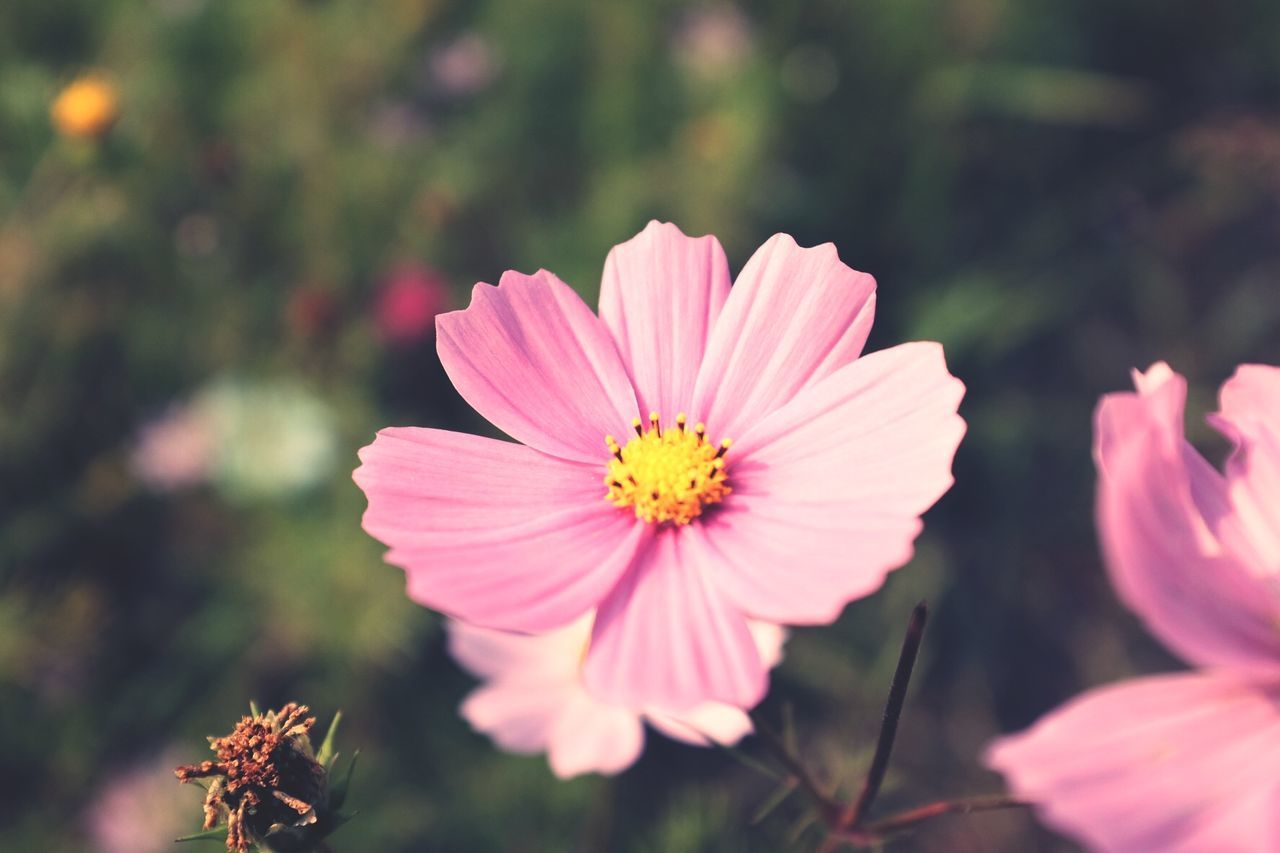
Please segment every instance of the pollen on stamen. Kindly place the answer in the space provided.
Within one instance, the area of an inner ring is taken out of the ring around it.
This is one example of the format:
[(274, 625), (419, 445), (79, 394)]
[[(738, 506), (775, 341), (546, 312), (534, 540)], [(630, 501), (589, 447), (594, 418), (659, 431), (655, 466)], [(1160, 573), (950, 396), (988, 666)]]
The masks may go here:
[(687, 416), (680, 412), (675, 419), (675, 428), (663, 432), (659, 412), (649, 414), (648, 428), (644, 429), (640, 417), (632, 420), (636, 435), (622, 447), (612, 435), (605, 436), (605, 443), (611, 455), (604, 478), (607, 489), (606, 499), (617, 507), (633, 509), (636, 517), (649, 523), (685, 525), (701, 515), (704, 507), (721, 502), (731, 491), (727, 483), (725, 456), (733, 443), (725, 438), (718, 444), (707, 441), (705, 424), (698, 422), (691, 433), (686, 429)]

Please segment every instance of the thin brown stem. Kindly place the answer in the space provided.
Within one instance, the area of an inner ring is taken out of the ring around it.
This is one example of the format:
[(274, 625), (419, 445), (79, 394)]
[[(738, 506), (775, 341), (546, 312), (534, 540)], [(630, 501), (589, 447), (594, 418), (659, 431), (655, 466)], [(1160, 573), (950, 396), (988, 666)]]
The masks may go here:
[(920, 601), (911, 614), (888, 697), (874, 756), (861, 792), (848, 815), (848, 826), (856, 825), (864, 819), (880, 789), (887, 770), (906, 696), (914, 666), (921, 644), (928, 614), (926, 602)]
[(862, 845), (870, 845), (883, 840), (886, 836), (938, 816), (949, 814), (962, 814), (1025, 807), (1028, 803), (1003, 795), (991, 795), (953, 800), (940, 801), (913, 808), (834, 836), (834, 841)]
[(750, 714), (757, 734), (790, 775), (789, 781), (803, 789), (817, 806), (818, 814), (828, 829), (818, 853), (831, 853), (844, 844), (866, 846), (880, 842), (888, 835), (941, 815), (958, 814), (1021, 807), (1027, 804), (1008, 796), (996, 795), (938, 801), (903, 811), (877, 821), (867, 822), (866, 817), (881, 787), (887, 771), (912, 674), (922, 641), (928, 615), (926, 602), (920, 601), (912, 611), (889, 692), (875, 751), (862, 788), (856, 800), (844, 806), (821, 789), (791, 747), (754, 712)]
[(928, 615), (927, 603), (922, 600), (915, 606), (909, 619), (898, 662), (891, 685), (873, 758), (859, 796), (854, 802), (838, 813), (827, 842), (820, 850), (825, 852), (835, 849), (835, 838), (856, 828), (861, 824), (879, 792), (888, 767), (915, 662), (918, 656)]

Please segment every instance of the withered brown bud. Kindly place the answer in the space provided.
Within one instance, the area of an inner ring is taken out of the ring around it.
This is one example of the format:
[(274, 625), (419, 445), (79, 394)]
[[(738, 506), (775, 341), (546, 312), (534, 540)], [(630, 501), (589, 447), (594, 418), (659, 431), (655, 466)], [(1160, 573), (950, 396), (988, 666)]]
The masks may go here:
[[(313, 849), (320, 839), (342, 821), (332, 810), (339, 804), (331, 803), (326, 762), (332, 763), (332, 755), (316, 755), (309, 734), (316, 721), (305, 705), (290, 703), (275, 711), (243, 717), (229, 735), (209, 739), (217, 759), (179, 767), (174, 771), (181, 782), (210, 779), (204, 804), (204, 829), (213, 830), (221, 821), (227, 825), (226, 848), (234, 853), (247, 853), (254, 844), (273, 851), (303, 851)], [(322, 752), (331, 753), (331, 739), (327, 737)]]

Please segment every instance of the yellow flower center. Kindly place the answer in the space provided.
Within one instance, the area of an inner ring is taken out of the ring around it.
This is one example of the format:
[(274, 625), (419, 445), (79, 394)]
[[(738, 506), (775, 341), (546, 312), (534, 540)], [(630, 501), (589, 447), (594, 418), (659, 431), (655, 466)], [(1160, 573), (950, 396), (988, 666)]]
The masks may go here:
[(706, 427), (700, 422), (691, 431), (686, 429), (686, 416), (682, 413), (677, 416), (674, 429), (662, 430), (659, 413), (650, 413), (648, 429), (643, 429), (639, 417), (632, 424), (637, 435), (621, 447), (612, 435), (606, 436), (605, 442), (613, 457), (608, 463), (604, 483), (608, 489), (606, 499), (619, 508), (634, 508), (635, 517), (653, 524), (668, 522), (684, 526), (702, 514), (703, 507), (718, 503), (732, 491), (726, 482), (726, 454), (732, 443), (727, 437), (717, 445), (706, 441)]

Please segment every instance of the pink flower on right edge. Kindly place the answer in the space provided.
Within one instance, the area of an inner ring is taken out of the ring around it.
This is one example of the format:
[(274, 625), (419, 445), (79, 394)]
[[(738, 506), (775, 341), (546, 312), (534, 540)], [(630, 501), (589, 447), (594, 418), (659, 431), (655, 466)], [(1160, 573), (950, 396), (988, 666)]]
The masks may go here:
[[(684, 710), (670, 711), (653, 706), (634, 708), (604, 702), (588, 693), (581, 671), (596, 614), (590, 613), (568, 626), (543, 635), (523, 635), (492, 630), (452, 620), (447, 623), (450, 653), (462, 666), (485, 682), (468, 696), (459, 711), (476, 730), (489, 735), (499, 747), (515, 753), (546, 752), (551, 769), (561, 779), (589, 772), (614, 774), (630, 766), (642, 752), (645, 722), (665, 735), (692, 745), (734, 744), (753, 729), (745, 711), (725, 703), (705, 702)], [(770, 623), (752, 622), (747, 626), (765, 667), (773, 668), (781, 659), (786, 630)]]
[(1014, 795), (1032, 802), (1046, 823), (1098, 850), (1131, 852), (1250, 853), (1280, 850), (1280, 368), (1244, 364), (1222, 388), (1219, 411), (1209, 421), (1235, 445), (1222, 473), (1212, 467), (1185, 441), (1182, 424), (1187, 383), (1162, 362), (1134, 378), (1139, 392), (1104, 396), (1096, 413), (1095, 453), (1099, 474), (1097, 518), (1106, 561), (1119, 596), (1171, 650), (1197, 668), (1192, 672), (1146, 677), (1092, 690), (1045, 717), (1028, 731), (995, 741), (985, 760), (1005, 776)]

